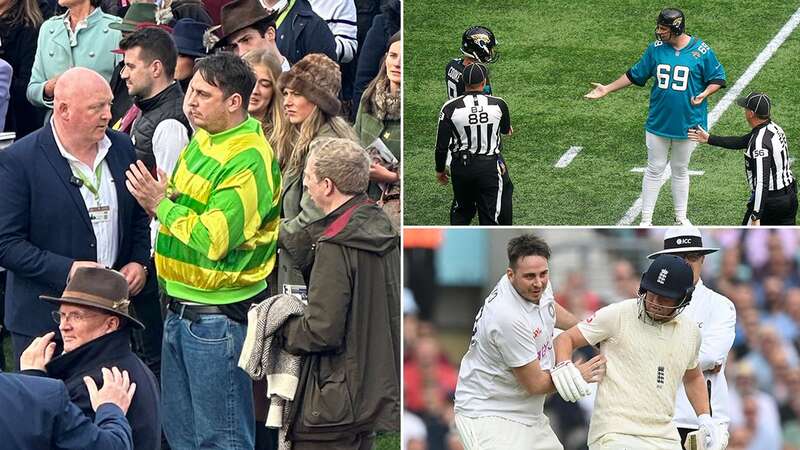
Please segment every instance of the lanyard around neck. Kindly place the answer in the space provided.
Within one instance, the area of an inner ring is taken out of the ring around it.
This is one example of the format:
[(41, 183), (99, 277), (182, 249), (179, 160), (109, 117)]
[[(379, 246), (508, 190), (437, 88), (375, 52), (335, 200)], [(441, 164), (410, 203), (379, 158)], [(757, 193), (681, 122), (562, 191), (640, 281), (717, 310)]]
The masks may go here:
[(73, 168), (73, 173), (80, 179), (83, 184), (94, 196), (96, 201), (99, 201), (99, 191), (100, 185), (102, 178), (102, 160), (97, 166), (94, 172), (94, 184), (84, 175), (83, 171), (76, 167), (75, 168), (71, 163), (71, 167)]
[(294, 5), (296, 1), (297, 0), (289, 0), (289, 1), (283, 12), (280, 14), (276, 21), (276, 26), (275, 24), (276, 30), (280, 26)]

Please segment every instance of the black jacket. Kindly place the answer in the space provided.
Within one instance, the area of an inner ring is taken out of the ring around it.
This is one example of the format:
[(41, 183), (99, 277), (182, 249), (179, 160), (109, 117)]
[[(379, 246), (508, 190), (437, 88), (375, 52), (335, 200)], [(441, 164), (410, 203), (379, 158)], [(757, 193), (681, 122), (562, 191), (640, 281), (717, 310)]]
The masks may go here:
[(307, 0), (297, 0), (277, 30), (276, 44), (280, 52), (293, 65), (309, 53), (323, 53), (334, 61), (337, 61), (336, 47), (334, 37), (326, 22), (314, 13)]
[(163, 121), (170, 119), (176, 120), (183, 125), (189, 137), (192, 133), (191, 127), (183, 111), (183, 104), (184, 94), (179, 83), (174, 82), (154, 97), (144, 100), (135, 100), (135, 104), (141, 111), (141, 115), (134, 123), (131, 134), (138, 159), (142, 160), (148, 168), (152, 169), (157, 164), (153, 151), (152, 139), (158, 125)]
[(10, 92), (10, 100), (5, 123), (5, 131), (15, 131), (17, 140), (41, 127), (44, 120), (45, 110), (35, 107), (27, 100), (26, 93), (27, 87), (31, 77), (31, 73), (37, 46), (38, 29), (29, 26), (19, 25), (12, 26), (0, 19), (0, 57), (11, 65), (13, 70)]
[[(161, 439), (161, 430), (159, 390), (155, 377), (145, 364), (132, 352), (130, 345), (130, 330), (126, 328), (97, 338), (69, 352), (52, 359), (46, 366), (46, 373), (48, 377), (62, 380), (66, 386), (71, 400), (93, 421), (95, 416), (83, 377), (88, 376), (92, 377), (99, 388), (103, 380), (101, 369), (114, 367), (128, 371), (131, 381), (137, 383), (136, 391), (127, 414), (132, 430), (134, 450), (151, 450), (159, 448)], [(28, 374), (45, 375), (38, 371), (24, 371)]]
[(368, 85), (377, 75), (380, 70), (380, 63), (387, 50), (389, 40), (400, 28), (400, 15), (401, 5), (399, 0), (391, 0), (382, 7), (382, 13), (375, 16), (371, 27), (367, 33), (359, 54), (357, 70), (354, 86), (353, 105), (360, 105), (361, 96)]

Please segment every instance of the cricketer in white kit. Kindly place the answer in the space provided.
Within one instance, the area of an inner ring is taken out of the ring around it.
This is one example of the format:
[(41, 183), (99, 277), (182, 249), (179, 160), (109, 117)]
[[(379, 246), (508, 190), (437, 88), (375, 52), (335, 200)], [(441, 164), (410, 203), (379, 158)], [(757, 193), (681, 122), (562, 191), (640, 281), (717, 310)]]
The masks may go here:
[[(678, 385), (683, 384), (700, 424), (706, 450), (719, 450), (719, 431), (710, 416), (706, 386), (697, 361), (702, 339), (698, 327), (692, 319), (679, 313), (690, 303), (694, 288), (692, 268), (682, 259), (674, 255), (659, 255), (643, 275), (638, 299), (625, 300), (600, 309), (596, 314), (558, 336), (555, 341), (556, 361), (568, 360), (574, 349), (597, 344), (607, 361), (605, 378), (599, 383), (589, 430), (588, 442), (590, 450), (650, 449), (655, 450), (680, 450), (679, 433), (672, 422)], [(554, 374), (555, 385), (559, 386), (570, 381), (567, 374)], [(570, 400), (577, 401), (578, 395)]]

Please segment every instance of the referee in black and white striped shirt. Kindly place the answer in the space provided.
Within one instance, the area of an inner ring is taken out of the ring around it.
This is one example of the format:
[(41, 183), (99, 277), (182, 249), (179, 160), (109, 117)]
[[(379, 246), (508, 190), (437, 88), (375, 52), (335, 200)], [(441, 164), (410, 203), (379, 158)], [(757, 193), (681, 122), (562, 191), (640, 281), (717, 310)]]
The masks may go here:
[(742, 225), (795, 225), (796, 215), (798, 205), (795, 179), (789, 167), (789, 159), (787, 139), (781, 127), (771, 120), (771, 101), (765, 93), (754, 92), (735, 101), (745, 109), (745, 118), (752, 128), (750, 133), (741, 137), (710, 135), (702, 129), (689, 130), (688, 135), (690, 139), (716, 146), (733, 149), (744, 149), (746, 175), (752, 191)]
[(477, 211), (480, 225), (512, 225), (512, 197), (513, 187), (504, 161), (500, 155), (500, 135), (510, 135), (512, 131), (508, 107), (502, 98), (482, 94), (488, 71), (482, 63), (473, 63), (464, 69), (465, 94), (448, 101), (442, 108), (439, 119), (435, 157), (437, 178), (442, 185), (447, 184), (449, 178), (445, 168), (448, 152), (452, 153), (451, 172), (454, 196), (450, 214), (450, 225), (469, 225)]

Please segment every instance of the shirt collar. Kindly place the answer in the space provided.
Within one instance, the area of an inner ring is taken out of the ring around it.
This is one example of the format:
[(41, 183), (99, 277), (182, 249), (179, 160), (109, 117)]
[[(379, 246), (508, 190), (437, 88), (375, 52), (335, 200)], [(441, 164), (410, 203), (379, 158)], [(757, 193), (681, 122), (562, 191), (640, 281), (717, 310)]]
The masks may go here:
[[(50, 123), (55, 142), (61, 155), (70, 162), (83, 164), (85, 164), (72, 154), (68, 152), (61, 142), (58, 135), (53, 119), (51, 117)], [(98, 144), (98, 153), (94, 162), (94, 166), (90, 168), (93, 172), (97, 167), (104, 160), (111, 146), (110, 138), (105, 133), (102, 140)]]
[(75, 47), (77, 44), (77, 35), (80, 29), (88, 28), (89, 24), (89, 20), (95, 13), (100, 8), (93, 8), (91, 12), (87, 16), (87, 17), (77, 23), (73, 32), (70, 21), (70, 11), (68, 10), (64, 15), (63, 21), (67, 30), (69, 36), (70, 42), (70, 46)]
[(549, 282), (541, 296), (538, 304), (524, 299), (516, 290), (505, 273), (502, 278), (504, 286), (516, 300), (520, 302), (527, 311), (532, 311), (546, 306), (554, 301), (551, 285)]
[(288, 0), (279, 0), (275, 5), (270, 8), (269, 9), (273, 11), (278, 10), (282, 10), (287, 6), (288, 2)]

